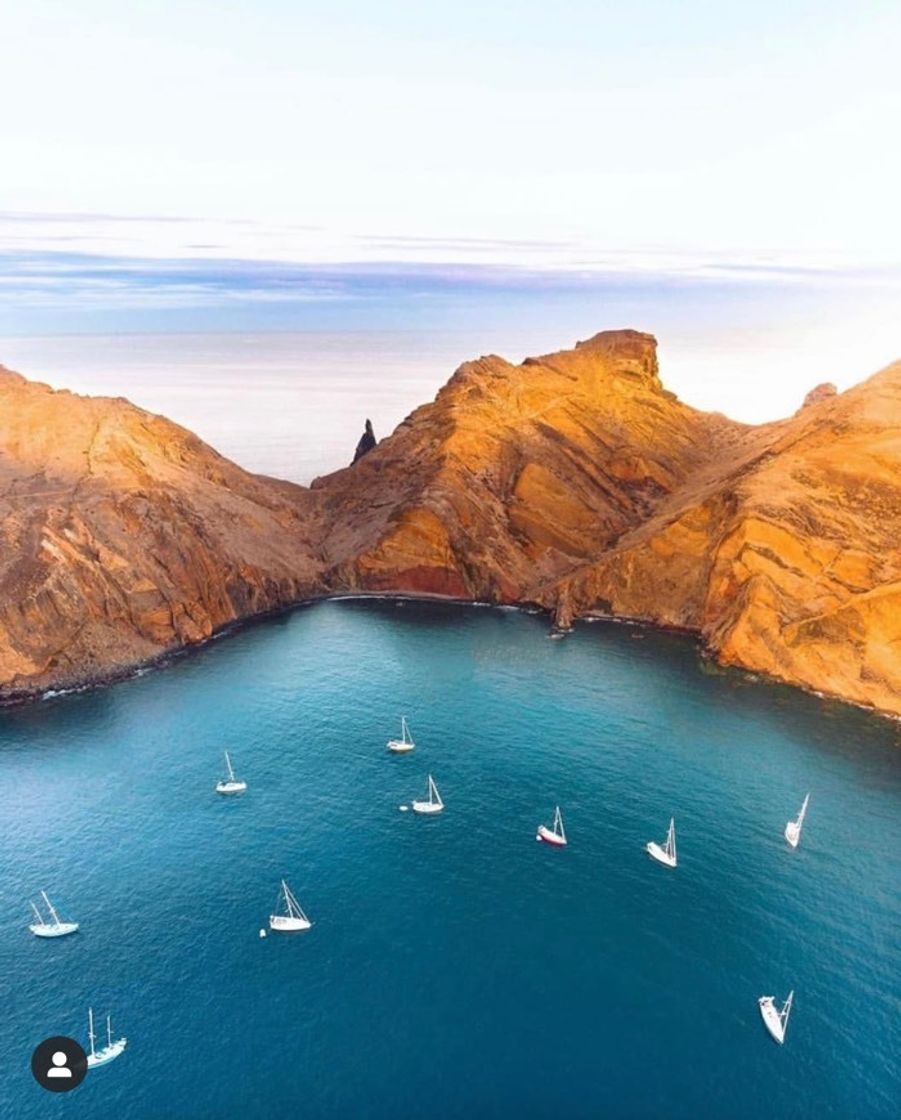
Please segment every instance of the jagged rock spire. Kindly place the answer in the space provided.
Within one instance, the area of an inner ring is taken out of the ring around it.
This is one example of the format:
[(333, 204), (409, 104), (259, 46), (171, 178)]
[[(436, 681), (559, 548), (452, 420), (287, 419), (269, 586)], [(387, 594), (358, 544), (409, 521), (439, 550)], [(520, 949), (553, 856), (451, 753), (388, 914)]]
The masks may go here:
[(356, 447), (352, 463), (356, 463), (361, 458), (375, 447), (377, 442), (373, 429), (371, 420), (367, 418), (365, 422), (365, 429)]

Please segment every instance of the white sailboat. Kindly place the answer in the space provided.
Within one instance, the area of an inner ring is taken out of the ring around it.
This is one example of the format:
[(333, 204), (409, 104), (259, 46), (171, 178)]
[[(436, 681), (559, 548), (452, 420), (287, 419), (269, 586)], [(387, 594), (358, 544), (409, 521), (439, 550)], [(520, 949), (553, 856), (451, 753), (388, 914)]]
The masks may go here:
[(786, 840), (792, 848), (796, 848), (799, 842), (802, 827), (808, 806), (810, 793), (805, 796), (800, 812), (797, 818), (788, 822), (785, 827), (784, 834)]
[(404, 753), (412, 751), (415, 747), (415, 743), (411, 736), (407, 722), (406, 717), (402, 717), (401, 724), (402, 734), (400, 739), (392, 739), (387, 742), (387, 750), (397, 753)]
[(432, 776), (429, 773), (428, 780), (428, 800), (413, 800), (411, 805), (414, 812), (422, 814), (436, 814), (443, 811), (444, 805)]
[(555, 846), (561, 847), (567, 845), (567, 841), (563, 824), (561, 811), (558, 805), (556, 806), (552, 828), (542, 824), (538, 827), (536, 839)]
[(793, 1002), (793, 991), (792, 989), (781, 1009), (777, 1009), (773, 996), (762, 996), (758, 1002), (762, 1018), (767, 1029), (776, 1042), (783, 1044), (789, 1016)]
[(219, 781), (215, 787), (217, 793), (226, 795), (242, 793), (247, 789), (247, 785), (246, 781), (237, 779), (234, 772), (228, 752), (224, 751), (227, 773), (227, 777)]
[(95, 1035), (92, 1009), (89, 1007), (89, 1034), (90, 1048), (87, 1058), (87, 1065), (89, 1069), (106, 1064), (118, 1057), (126, 1048), (127, 1040), (124, 1036), (114, 1041), (112, 1036), (111, 1025), (111, 1016), (107, 1015), (107, 1044), (99, 1050), (95, 1049)]
[(302, 909), (298, 901), (283, 878), (278, 901), (284, 906), (284, 913), (278, 913), (270, 915), (269, 922), (270, 929), (277, 932), (301, 932), (309, 930), (312, 924)]
[(32, 901), (31, 908), (37, 920), (29, 925), (29, 930), (36, 936), (44, 938), (53, 938), (67, 935), (76, 932), (79, 927), (79, 923), (62, 921), (46, 893), (43, 889), (40, 893), (49, 913), (49, 920), (45, 920), (37, 906)]
[(666, 840), (663, 846), (655, 842), (650, 842), (646, 845), (646, 849), (651, 857), (668, 867), (675, 868), (677, 864), (677, 859), (674, 822), (674, 818), (671, 818)]

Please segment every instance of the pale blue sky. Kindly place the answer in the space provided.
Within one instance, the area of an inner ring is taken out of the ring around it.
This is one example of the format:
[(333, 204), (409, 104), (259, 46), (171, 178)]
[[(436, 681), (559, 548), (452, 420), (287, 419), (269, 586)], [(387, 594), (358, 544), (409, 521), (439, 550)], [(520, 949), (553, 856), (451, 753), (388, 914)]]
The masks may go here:
[[(118, 0), (32, 0), (4, 5), (0, 83), (3, 211), (92, 212), (266, 222), (256, 249), (265, 256), (284, 225), (290, 227), (289, 254), (318, 260), (386, 256), (385, 248), (355, 242), (361, 236), (472, 238), (566, 243), (518, 253), (588, 266), (598, 252), (647, 246), (887, 260), (901, 249), (901, 224), (894, 217), (899, 185), (901, 3), (840, 0), (759, 0), (755, 4), (700, 0), (575, 0), (456, 3), (266, 0), (238, 4), (184, 0), (123, 4)], [(253, 237), (234, 238), (241, 255), (254, 251)], [(500, 246), (489, 254), (504, 260), (511, 251)]]
[[(810, 339), (803, 383), (793, 364), (766, 367), (774, 390), (793, 400), (820, 368), (842, 381), (838, 355), (861, 355), (847, 382), (901, 354), (896, 324), (901, 317), (901, 144), (901, 4), (896, 0), (664, 0), (447, 3), (159, 0), (32, 0), (2, 4), (0, 91), (0, 336), (118, 330), (420, 328), (513, 328), (520, 319), (568, 342), (612, 325), (742, 338), (744, 360), (758, 330)], [(722, 392), (699, 401), (750, 415), (723, 377)]]

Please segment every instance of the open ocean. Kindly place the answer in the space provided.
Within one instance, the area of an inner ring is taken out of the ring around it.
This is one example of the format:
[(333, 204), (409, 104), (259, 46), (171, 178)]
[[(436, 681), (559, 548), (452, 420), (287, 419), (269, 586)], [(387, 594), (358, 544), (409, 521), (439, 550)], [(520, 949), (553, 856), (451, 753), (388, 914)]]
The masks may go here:
[[(0, 713), (0, 839), (1, 1115), (3, 1120), (324, 1117), (447, 1117), (886, 1118), (898, 1116), (901, 1036), (901, 748), (898, 725), (858, 710), (703, 665), (689, 639), (606, 623), (582, 624), (563, 641), (547, 641), (547, 619), (526, 613), (440, 604), (345, 601), (319, 604), (241, 630), (138, 680)], [(86, 1038), (89, 1004), (129, 1038), (126, 1053), (69, 1094), (48, 1095), (31, 1079), (30, 1051), (49, 1034)], [(315, 925), (306, 935), (259, 938), (284, 875)], [(28, 902), (42, 887), (81, 930), (54, 943), (30, 936)], [(783, 999), (793, 987), (795, 1002), (784, 1047), (766, 1035), (756, 1003), (762, 993)], [(680, 866), (669, 871), (647, 858), (644, 843), (663, 839), (671, 814), (676, 818)], [(424, 792), (431, 771), (447, 806), (435, 820), (398, 811)], [(216, 797), (225, 747), (250, 788), (240, 799)], [(570, 843), (561, 851), (534, 842), (560, 802)], [(808, 790), (812, 795), (800, 847), (790, 851), (781, 832)], [(418, 746), (406, 757), (385, 752), (405, 713)]]

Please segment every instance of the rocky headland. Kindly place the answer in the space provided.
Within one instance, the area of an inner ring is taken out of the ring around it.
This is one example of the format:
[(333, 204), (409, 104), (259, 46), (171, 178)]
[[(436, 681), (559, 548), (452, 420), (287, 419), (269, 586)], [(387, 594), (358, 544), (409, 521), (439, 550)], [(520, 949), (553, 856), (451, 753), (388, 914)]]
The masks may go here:
[(714, 659), (895, 714), (901, 707), (901, 362), (842, 394), (828, 384), (812, 390), (794, 417), (753, 427), (682, 404), (660, 381), (653, 336), (618, 330), (516, 366), (494, 355), (463, 364), (439, 393), (377, 444), (368, 425), (353, 464), (304, 487), (248, 474), (188, 432), (123, 400), (87, 398), (48, 389), (0, 368), (0, 695), (9, 698), (113, 676), (154, 657), (202, 641), (229, 623), (315, 597), (354, 591), (423, 594), (546, 607), (561, 627), (580, 616), (604, 614), (696, 632)]

